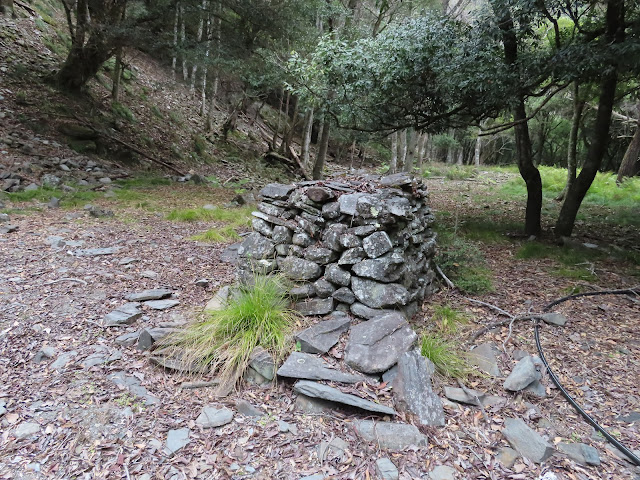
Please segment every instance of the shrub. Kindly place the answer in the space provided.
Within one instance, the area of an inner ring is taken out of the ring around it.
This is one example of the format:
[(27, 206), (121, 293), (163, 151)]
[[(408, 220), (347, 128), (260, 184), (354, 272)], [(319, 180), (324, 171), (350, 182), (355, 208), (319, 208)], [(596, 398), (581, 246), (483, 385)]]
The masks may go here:
[(437, 372), (446, 377), (464, 379), (470, 374), (470, 369), (463, 355), (458, 350), (453, 343), (433, 334), (423, 334), (421, 342), (421, 354), (432, 362), (435, 366)]

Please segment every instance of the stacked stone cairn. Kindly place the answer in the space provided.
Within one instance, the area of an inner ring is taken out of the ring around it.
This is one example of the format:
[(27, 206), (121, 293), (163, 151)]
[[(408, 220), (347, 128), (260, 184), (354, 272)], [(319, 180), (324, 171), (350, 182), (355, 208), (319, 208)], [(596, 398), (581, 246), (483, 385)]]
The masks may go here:
[(432, 260), (436, 246), (436, 235), (432, 228), (434, 217), (427, 203), (427, 189), (422, 181), (406, 174), (397, 174), (383, 177), (370, 175), (354, 180), (332, 181), (308, 181), (290, 185), (269, 184), (260, 191), (259, 202), (252, 221), (253, 231), (243, 242), (239, 249), (239, 281), (247, 282), (256, 274), (266, 274), (278, 271), (296, 283), (290, 293), (296, 302), (295, 309), (306, 316), (326, 315), (336, 311), (349, 312), (358, 317), (370, 319), (390, 311), (402, 311), (408, 319), (417, 312), (423, 299), (432, 292), (432, 282), (435, 277)]

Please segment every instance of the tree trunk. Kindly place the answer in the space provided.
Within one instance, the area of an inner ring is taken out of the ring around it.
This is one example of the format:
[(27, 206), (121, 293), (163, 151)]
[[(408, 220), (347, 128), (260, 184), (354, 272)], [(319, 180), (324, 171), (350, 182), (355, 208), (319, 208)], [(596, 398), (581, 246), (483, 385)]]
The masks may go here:
[(277, 143), (280, 127), (282, 110), (283, 106), (284, 98), (284, 88), (282, 88), (280, 94), (280, 99), (276, 127), (273, 133), (272, 143), (271, 150), (276, 151), (277, 149)]
[(312, 175), (314, 180), (319, 180), (323, 178), (323, 170), (326, 157), (328, 149), (330, 126), (328, 116), (325, 116), (325, 119), (323, 123), (322, 138), (321, 136), (320, 143), (319, 152), (314, 165)]
[[(184, 6), (180, 5), (181, 26), (180, 29), (180, 36), (182, 48), (184, 48), (186, 41), (185, 21), (184, 14)], [(183, 81), (187, 82), (188, 78), (188, 72), (186, 58), (183, 51), (182, 60), (182, 65)]]
[[(612, 114), (618, 77), (617, 72), (617, 65), (613, 65), (603, 73), (600, 85), (600, 96), (593, 131), (591, 144), (582, 170), (568, 191), (556, 223), (555, 231), (556, 237), (567, 237), (571, 235), (574, 227), (577, 214), (581, 204), (596, 175), (607, 149)], [(624, 0), (607, 0), (605, 40), (609, 43), (621, 43), (624, 39)]]
[[(213, 14), (212, 29), (211, 33), (213, 44), (213, 54), (217, 59), (220, 54), (220, 44), (221, 22), (219, 14), (221, 9), (221, 5), (219, 1), (214, 0), (212, 1), (214, 16)], [(210, 95), (210, 103), (205, 127), (208, 132), (211, 132), (213, 128), (213, 112), (215, 111), (216, 101), (220, 79), (217, 67), (213, 67), (213, 77)]]
[(480, 161), (482, 145), (482, 138), (480, 135), (482, 130), (479, 126), (478, 132), (478, 135), (476, 139), (474, 153), (474, 165), (477, 167), (481, 166), (480, 165)]
[[(640, 120), (639, 120), (633, 137), (626, 151), (621, 164), (619, 168), (616, 182), (620, 184), (625, 177), (631, 177), (637, 175), (640, 171)], [(640, 114), (640, 104), (638, 109)]]
[(303, 166), (307, 169), (310, 165), (310, 149), (312, 132), (313, 122), (313, 108), (311, 107), (306, 110), (305, 114), (303, 130), (303, 138), (301, 150), (301, 157)]
[(299, 103), (295, 95), (292, 100), (295, 102), (293, 116), (290, 127), (286, 135), (283, 140), (284, 147), (284, 151), (288, 152), (291, 145), (293, 141), (293, 139), (298, 122)]
[(349, 150), (350, 154), (350, 166), (349, 171), (353, 173), (353, 167), (355, 154), (356, 146), (356, 139), (354, 138), (352, 142), (351, 146)]
[(90, 79), (96, 75), (100, 68), (113, 54), (113, 48), (110, 44), (106, 42), (102, 35), (98, 33), (93, 33), (86, 44), (77, 48), (73, 46), (65, 62), (56, 76), (56, 81), (61, 88), (71, 91), (79, 91), (86, 83)]
[(413, 169), (415, 161), (417, 145), (418, 145), (419, 135), (417, 131), (411, 129), (408, 142), (406, 159), (405, 160), (404, 171), (411, 172)]
[[(206, 7), (206, 0), (203, 0), (202, 5), (202, 9), (200, 15), (197, 33), (197, 39), (198, 45), (201, 43), (203, 35), (204, 23), (204, 18)], [(196, 80), (196, 76), (198, 68), (197, 63), (192, 66), (191, 79), (190, 92), (195, 93)]]
[[(513, 113), (515, 125), (514, 130), (519, 171), (527, 187), (527, 200), (525, 218), (525, 234), (536, 237), (541, 231), (542, 185), (540, 174), (533, 162), (531, 141), (529, 131), (525, 103), (524, 93), (518, 88), (515, 107)], [(518, 56), (518, 41), (510, 11), (493, 0), (491, 4), (497, 17), (499, 27), (502, 35), (505, 64), (515, 68)]]
[(574, 182), (576, 177), (577, 167), (577, 148), (579, 129), (583, 110), (585, 105), (585, 101), (581, 100), (579, 94), (579, 86), (578, 82), (574, 82), (573, 103), (573, 113), (569, 141), (567, 159), (567, 181), (563, 190), (556, 198), (557, 201), (562, 201)]
[(389, 174), (393, 174), (397, 172), (398, 158), (398, 134), (395, 130), (391, 135), (391, 158), (389, 168)]
[(112, 102), (118, 102), (119, 100), (121, 78), (122, 76), (122, 47), (118, 47), (116, 51), (115, 59), (115, 63), (112, 80)]
[(173, 37), (173, 46), (172, 69), (174, 81), (176, 76), (177, 59), (178, 39), (178, 33), (180, 13), (180, 6), (179, 1), (176, 5), (174, 24)]
[(419, 140), (417, 149), (416, 166), (417, 170), (421, 170), (424, 161), (426, 145), (428, 140), (428, 133), (422, 133)]
[[(450, 164), (449, 165), (454, 163), (454, 152), (453, 141), (449, 143), (447, 147), (446, 164)], [(452, 140), (455, 140), (455, 130), (453, 129), (449, 129), (448, 133)]]

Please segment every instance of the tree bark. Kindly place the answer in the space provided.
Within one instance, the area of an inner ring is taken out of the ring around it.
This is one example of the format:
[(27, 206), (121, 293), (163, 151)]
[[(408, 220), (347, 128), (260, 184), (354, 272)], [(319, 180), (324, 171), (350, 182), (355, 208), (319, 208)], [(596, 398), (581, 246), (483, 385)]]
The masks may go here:
[(476, 167), (480, 166), (480, 161), (482, 145), (482, 139), (480, 135), (481, 133), (481, 129), (479, 126), (478, 131), (478, 135), (476, 139), (474, 151), (474, 164)]
[(586, 102), (580, 98), (579, 91), (579, 86), (578, 82), (574, 82), (573, 103), (573, 113), (569, 141), (567, 159), (567, 181), (563, 190), (556, 198), (557, 201), (562, 201), (576, 179), (577, 165), (577, 148), (579, 129), (583, 110)]
[(398, 150), (397, 171), (403, 172), (406, 161), (408, 145), (407, 147), (407, 130), (405, 129), (399, 132)]
[(122, 79), (122, 47), (118, 47), (116, 51), (114, 68), (112, 80), (112, 102), (118, 102), (119, 100), (121, 77)]
[(404, 171), (408, 172), (412, 171), (414, 166), (416, 154), (416, 150), (418, 145), (419, 135), (417, 131), (411, 129), (408, 142), (406, 160), (405, 159)]
[(302, 163), (307, 169), (310, 165), (310, 151), (311, 139), (313, 123), (313, 108), (311, 107), (306, 110), (305, 114), (303, 130), (303, 138), (301, 150), (301, 155)]
[[(636, 129), (631, 141), (626, 151), (621, 164), (619, 168), (616, 182), (619, 184), (623, 181), (625, 177), (631, 177), (637, 175), (640, 171), (640, 119), (636, 125)], [(640, 114), (640, 103), (638, 107), (639, 112)]]
[(389, 168), (389, 174), (393, 174), (397, 172), (398, 158), (398, 134), (395, 130), (391, 135), (391, 156)]
[[(578, 210), (600, 167), (608, 145), (610, 128), (618, 77), (616, 64), (602, 74), (602, 79), (600, 83), (600, 96), (593, 131), (591, 144), (582, 170), (568, 191), (556, 223), (555, 231), (556, 237), (567, 237), (572, 234)], [(607, 0), (605, 41), (609, 44), (620, 43), (624, 40), (624, 0)]]
[(178, 33), (180, 13), (180, 6), (179, 1), (177, 4), (176, 2), (174, 23), (173, 38), (173, 49), (172, 66), (173, 78), (175, 81), (176, 75), (177, 60), (178, 38)]
[(416, 167), (419, 171), (422, 168), (424, 160), (425, 154), (426, 145), (428, 140), (428, 134), (423, 132), (420, 136), (420, 139), (418, 143), (416, 161)]
[[(181, 44), (184, 49), (186, 39), (185, 23), (184, 12), (184, 7), (181, 3), (180, 8), (181, 22), (180, 33)], [(188, 78), (188, 72), (186, 59), (183, 52), (182, 59), (182, 65), (183, 81), (187, 82)]]
[(314, 180), (321, 180), (323, 177), (323, 170), (328, 149), (329, 138), (330, 128), (330, 124), (327, 116), (326, 115), (323, 124), (322, 136), (320, 140), (320, 145), (318, 155), (314, 164), (312, 175)]

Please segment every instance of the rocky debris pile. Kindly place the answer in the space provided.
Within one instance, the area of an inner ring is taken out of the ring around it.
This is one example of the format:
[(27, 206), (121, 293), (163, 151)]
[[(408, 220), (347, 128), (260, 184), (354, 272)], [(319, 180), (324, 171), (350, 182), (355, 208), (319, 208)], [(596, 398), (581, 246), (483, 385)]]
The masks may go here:
[(432, 228), (434, 217), (428, 205), (426, 185), (419, 180), (404, 173), (384, 177), (369, 175), (353, 181), (308, 181), (290, 185), (270, 184), (262, 189), (252, 223), (254, 232), (247, 236), (238, 250), (239, 259), (238, 270), (239, 281), (249, 281), (255, 273), (264, 274), (279, 271), (296, 283), (291, 293), (297, 300), (295, 308), (305, 315), (325, 315), (335, 311), (349, 311), (360, 318), (372, 318), (386, 311), (401, 310), (409, 317), (416, 313), (421, 302), (432, 290), (432, 282), (435, 277), (432, 261), (436, 246), (436, 235)]

